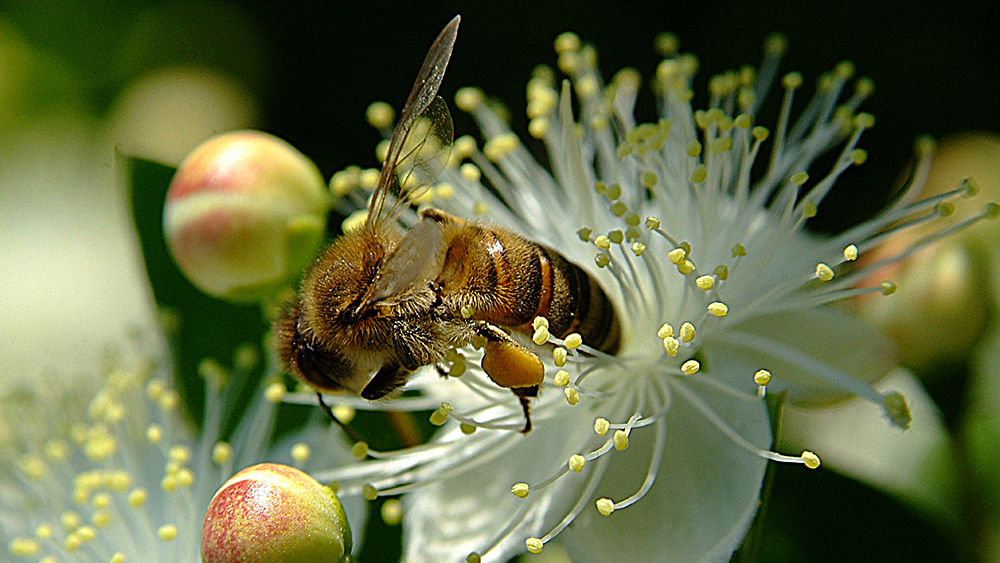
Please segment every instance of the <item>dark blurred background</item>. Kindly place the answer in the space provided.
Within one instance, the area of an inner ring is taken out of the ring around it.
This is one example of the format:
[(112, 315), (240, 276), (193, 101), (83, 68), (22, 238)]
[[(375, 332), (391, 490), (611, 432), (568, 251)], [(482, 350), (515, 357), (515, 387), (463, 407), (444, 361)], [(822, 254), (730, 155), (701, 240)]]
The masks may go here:
[[(435, 35), (456, 14), (462, 14), (462, 26), (442, 92), (449, 103), (458, 87), (476, 85), (510, 105), (516, 131), (526, 131), (524, 85), (535, 64), (556, 64), (551, 42), (560, 32), (573, 31), (598, 48), (601, 69), (607, 78), (623, 66), (635, 67), (648, 79), (659, 62), (651, 44), (658, 33), (669, 30), (679, 36), (682, 50), (696, 53), (702, 65), (696, 84), (696, 102), (705, 103), (705, 85), (710, 74), (760, 61), (762, 40), (773, 31), (787, 35), (790, 45), (782, 69), (801, 71), (807, 80), (800, 103), (811, 93), (815, 78), (844, 58), (855, 61), (858, 74), (873, 78), (877, 89), (863, 109), (876, 115), (876, 125), (860, 142), (870, 155), (867, 165), (844, 174), (833, 194), (837, 212), (818, 216), (815, 228), (834, 229), (872, 209), (898, 181), (911, 156), (914, 138), (925, 133), (940, 137), (971, 130), (1000, 131), (1000, 38), (995, 15), (985, 2), (914, 1), (811, 3), (798, 1), (644, 2), (544, 1), (400, 3), (202, 2), (3, 0), (0, 4), (0, 23), (55, 63), (64, 79), (83, 91), (84, 104), (96, 117), (110, 113), (122, 88), (146, 71), (166, 64), (212, 67), (239, 81), (258, 102), (255, 125), (287, 140), (316, 162), (326, 178), (351, 163), (374, 167), (378, 134), (364, 123), (365, 107), (381, 99), (399, 108)], [(812, 561), (963, 560), (962, 534), (937, 528), (886, 496), (830, 472), (807, 472), (795, 467), (777, 467), (764, 527), (746, 561), (798, 561), (807, 555)], [(456, 134), (475, 133), (470, 120), (455, 110)], [(396, 550), (368, 551), (368, 561), (392, 559)], [(390, 544), (398, 537), (398, 528), (373, 531)], [(653, 119), (649, 95), (641, 106), (642, 118)]]

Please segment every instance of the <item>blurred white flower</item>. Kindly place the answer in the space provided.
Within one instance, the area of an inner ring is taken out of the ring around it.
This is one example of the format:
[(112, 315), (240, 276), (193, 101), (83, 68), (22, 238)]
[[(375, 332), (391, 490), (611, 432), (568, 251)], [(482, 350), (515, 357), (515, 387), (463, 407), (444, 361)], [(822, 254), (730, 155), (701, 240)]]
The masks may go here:
[[(195, 434), (182, 417), (179, 395), (169, 387), (169, 366), (160, 365), (142, 351), (130, 350), (109, 357), (103, 375), (70, 383), (47, 376), (6, 391), (0, 397), (0, 540), (18, 561), (130, 561), (163, 562), (198, 561), (202, 523), (209, 502), (220, 485), (238, 470), (268, 458), (308, 469), (349, 460), (346, 446), (325, 439), (322, 456), (310, 456), (310, 448), (300, 445), (317, 428), (310, 426), (275, 447), (269, 446), (277, 408), (285, 388), (280, 384), (272, 384), (254, 394), (253, 403), (228, 442), (219, 440), (229, 411), (241, 395), (240, 384), (255, 368), (258, 356), (248, 347), (237, 351), (232, 372), (213, 361), (203, 361), (199, 370), (205, 379), (206, 411), (202, 430)], [(351, 521), (363, 526), (366, 508), (357, 501), (346, 505)], [(140, 342), (138, 350), (149, 346)]]
[[(676, 39), (664, 36), (657, 42), (665, 57), (652, 81), (660, 120), (637, 125), (633, 111), (641, 80), (635, 70), (625, 68), (606, 85), (598, 75), (595, 50), (570, 33), (556, 39), (560, 68), (571, 79), (558, 84), (552, 69), (539, 68), (528, 84), (529, 133), (544, 142), (549, 167), (542, 166), (504, 122), (502, 111), (478, 89), (460, 89), (456, 105), (474, 116), (486, 139), (481, 151), (470, 137), (456, 140), (452, 163), (422, 200), (456, 215), (501, 225), (556, 249), (599, 280), (618, 308), (626, 335), (616, 357), (550, 335), (542, 395), (532, 403), (533, 431), (522, 436), (523, 414), (516, 398), (488, 381), (477, 364), (481, 354), (469, 347), (452, 355), (445, 382), (431, 369), (410, 382), (422, 395), (375, 403), (349, 402), (357, 408), (435, 410), (430, 422), (444, 425), (429, 444), (393, 452), (371, 452), (366, 463), (315, 474), (319, 480), (337, 479), (342, 495), (382, 496), (404, 494), (404, 559), (410, 563), (466, 560), (501, 562), (522, 551), (538, 552), (557, 535), (574, 560), (728, 561), (756, 512), (767, 459), (818, 466), (814, 453), (787, 456), (769, 451), (772, 437), (764, 390), (788, 393), (787, 400), (800, 405), (828, 404), (854, 395), (876, 404), (893, 425), (908, 427), (911, 413), (901, 393), (878, 391), (870, 384), (896, 365), (892, 343), (834, 303), (862, 293), (894, 293), (891, 281), (859, 288), (864, 276), (884, 264), (857, 266), (853, 261), (893, 232), (950, 214), (956, 199), (976, 192), (968, 182), (943, 195), (912, 202), (926, 175), (932, 142), (921, 140), (911, 182), (899, 200), (878, 215), (833, 237), (816, 236), (804, 228), (840, 175), (867, 158), (857, 141), (875, 119), (857, 109), (874, 88), (868, 79), (853, 80), (854, 66), (844, 61), (820, 78), (815, 95), (793, 119), (793, 100), (804, 79), (796, 72), (783, 76), (784, 99), (773, 131), (755, 124), (756, 114), (776, 77), (784, 41), (769, 39), (760, 69), (746, 67), (710, 78), (708, 109), (694, 110), (691, 86), (698, 64), (693, 55), (676, 53)], [(333, 178), (335, 193), (370, 185), (378, 172), (350, 169)], [(893, 262), (949, 231), (941, 227), (888, 260)], [(828, 171), (813, 164), (831, 149), (837, 152)], [(998, 214), (992, 204), (969, 221)], [(315, 400), (306, 394), (290, 400)]]

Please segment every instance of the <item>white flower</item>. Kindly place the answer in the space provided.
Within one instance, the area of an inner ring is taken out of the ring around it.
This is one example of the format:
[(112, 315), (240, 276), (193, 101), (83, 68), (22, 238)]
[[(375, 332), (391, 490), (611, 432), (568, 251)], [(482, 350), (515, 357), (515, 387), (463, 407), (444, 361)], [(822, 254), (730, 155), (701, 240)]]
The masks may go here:
[[(552, 337), (541, 396), (531, 404), (534, 431), (521, 435), (522, 415), (517, 399), (484, 378), (475, 349), (463, 349), (450, 359), (454, 376), (442, 381), (436, 372), (421, 374), (409, 384), (422, 395), (355, 407), (436, 410), (430, 421), (444, 426), (429, 444), (395, 452), (372, 452), (369, 462), (316, 474), (318, 480), (338, 479), (341, 494), (404, 495), (404, 559), (409, 562), (503, 561), (524, 550), (536, 552), (558, 535), (575, 561), (649, 560), (666, 561), (727, 561), (754, 516), (767, 459), (819, 465), (816, 455), (786, 456), (768, 451), (772, 438), (764, 389), (788, 393), (788, 400), (802, 404), (826, 403), (855, 395), (880, 405), (891, 423), (906, 428), (910, 418), (905, 399), (896, 392), (878, 393), (870, 384), (895, 365), (894, 349), (881, 335), (832, 303), (865, 292), (893, 293), (895, 285), (857, 286), (879, 264), (859, 267), (853, 262), (890, 232), (949, 213), (955, 199), (976, 191), (967, 183), (941, 197), (911, 202), (927, 172), (931, 142), (921, 140), (912, 180), (898, 201), (878, 215), (833, 237), (819, 237), (803, 229), (841, 174), (867, 157), (856, 145), (873, 116), (856, 111), (873, 86), (868, 79), (853, 80), (853, 66), (845, 61), (820, 79), (816, 93), (798, 117), (791, 116), (792, 101), (803, 80), (796, 72), (783, 76), (784, 98), (774, 130), (755, 125), (756, 114), (774, 80), (784, 43), (769, 39), (760, 69), (746, 67), (710, 79), (708, 110), (693, 110), (691, 85), (698, 61), (691, 55), (675, 53), (676, 41), (668, 37), (658, 42), (666, 54), (653, 81), (660, 120), (637, 125), (632, 111), (640, 88), (638, 72), (626, 68), (605, 86), (597, 72), (595, 51), (570, 33), (556, 40), (560, 69), (571, 78), (558, 86), (553, 70), (540, 68), (528, 83), (529, 132), (544, 142), (550, 169), (541, 166), (479, 90), (460, 89), (456, 105), (472, 113), (487, 140), (480, 152), (469, 137), (456, 140), (452, 162), (432, 191), (432, 204), (456, 215), (502, 225), (554, 248), (598, 279), (618, 308), (626, 336), (616, 357)], [(375, 175), (355, 171), (334, 178), (335, 190)], [(829, 171), (812, 164), (830, 150), (838, 151)], [(998, 214), (994, 203), (976, 219)]]
[[(256, 364), (256, 354), (247, 347), (237, 352), (232, 372), (213, 361), (203, 361), (199, 369), (206, 381), (206, 414), (201, 432), (195, 435), (181, 417), (179, 395), (168, 386), (169, 366), (158, 365), (143, 352), (130, 351), (111, 358), (99, 382), (66, 384), (53, 378), (41, 378), (36, 384), (6, 391), (0, 398), (0, 540), (15, 560), (51, 562), (195, 562), (199, 560), (202, 521), (213, 494), (235, 471), (266, 459), (299, 465), (328, 464), (348, 458), (345, 449), (325, 439), (325, 455), (309, 460), (309, 449), (289, 442), (269, 447), (277, 407), (285, 388), (275, 383), (258, 393), (229, 442), (219, 441), (228, 410), (241, 394), (241, 385), (225, 383), (246, 380)], [(357, 525), (365, 520), (362, 506), (348, 506)], [(306, 436), (302, 432), (293, 438), (297, 442)], [(310, 426), (305, 433), (319, 430)]]

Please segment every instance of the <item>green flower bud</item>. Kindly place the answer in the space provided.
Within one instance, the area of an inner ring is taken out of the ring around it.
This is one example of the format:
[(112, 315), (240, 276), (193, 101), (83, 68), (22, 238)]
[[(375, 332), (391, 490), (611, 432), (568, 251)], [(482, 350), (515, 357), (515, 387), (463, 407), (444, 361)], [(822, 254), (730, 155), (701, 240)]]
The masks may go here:
[(258, 131), (236, 131), (214, 137), (198, 147), (181, 163), (168, 190), (164, 213), (164, 230), (169, 249), (176, 263), (192, 283), (207, 294), (235, 301), (263, 300), (295, 276), (309, 263), (323, 240), (330, 198), (321, 174), (312, 162), (284, 141)]
[(285, 465), (264, 463), (240, 471), (223, 485), (212, 499), (203, 522), (201, 550), (201, 563), (345, 563), (350, 560), (351, 533), (344, 510), (331, 489), (320, 484), (303, 472)]

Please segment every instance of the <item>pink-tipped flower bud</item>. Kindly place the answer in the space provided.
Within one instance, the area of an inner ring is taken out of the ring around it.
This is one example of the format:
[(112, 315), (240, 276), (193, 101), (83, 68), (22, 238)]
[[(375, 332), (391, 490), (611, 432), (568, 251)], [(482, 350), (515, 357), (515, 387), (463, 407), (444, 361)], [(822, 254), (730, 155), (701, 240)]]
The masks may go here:
[(351, 550), (351, 533), (344, 510), (331, 489), (322, 485), (301, 471), (285, 465), (264, 463), (240, 471), (225, 483), (213, 497), (202, 525), (201, 563), (347, 563)]
[(164, 233), (173, 259), (192, 283), (207, 294), (235, 301), (250, 301), (266, 298), (300, 272), (311, 260), (323, 239), (330, 196), (319, 170), (311, 161), (287, 143), (273, 136), (258, 131), (236, 131), (214, 137), (196, 148), (180, 165), (168, 189), (164, 214)]

